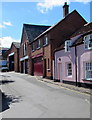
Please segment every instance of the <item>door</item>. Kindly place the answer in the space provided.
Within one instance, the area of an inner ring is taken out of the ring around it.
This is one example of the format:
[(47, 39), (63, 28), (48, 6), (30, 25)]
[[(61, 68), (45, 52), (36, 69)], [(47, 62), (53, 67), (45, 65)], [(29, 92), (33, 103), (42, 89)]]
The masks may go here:
[(23, 73), (24, 68), (23, 61), (21, 61), (21, 73)]
[(58, 78), (60, 81), (61, 83), (62, 81), (62, 64), (60, 63), (58, 63)]
[(41, 76), (43, 76), (43, 64), (42, 57), (40, 57), (35, 59), (34, 60), (34, 75)]
[(28, 60), (25, 60), (25, 73), (28, 74)]
[(9, 57), (9, 69), (10, 71), (14, 71), (14, 55), (13, 55)]
[(44, 59), (44, 73), (43, 77), (46, 77), (46, 70), (47, 72), (46, 63), (46, 59)]

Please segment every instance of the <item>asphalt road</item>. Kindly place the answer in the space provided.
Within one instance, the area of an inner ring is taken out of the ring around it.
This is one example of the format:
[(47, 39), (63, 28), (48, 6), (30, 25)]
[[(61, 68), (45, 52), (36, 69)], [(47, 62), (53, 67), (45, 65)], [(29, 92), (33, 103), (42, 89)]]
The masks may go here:
[(11, 72), (6, 72), (8, 73), (0, 73), (0, 81), (3, 81), (1, 86), (0, 84), (0, 88), (3, 93), (4, 93), (3, 98), (3, 102), (2, 107), (3, 109), (1, 113), (0, 114), (1, 114), (3, 118), (90, 118), (90, 96), (89, 96), (85, 94), (78, 93), (74, 91), (68, 90), (58, 86), (55, 86), (55, 85), (43, 82), (44, 81), (37, 80), (37, 78), (33, 76), (23, 74)]

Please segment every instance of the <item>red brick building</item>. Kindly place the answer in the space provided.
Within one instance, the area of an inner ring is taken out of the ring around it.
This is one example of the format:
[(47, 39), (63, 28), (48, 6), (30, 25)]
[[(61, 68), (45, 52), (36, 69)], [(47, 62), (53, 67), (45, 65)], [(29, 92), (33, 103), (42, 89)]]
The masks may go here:
[(9, 50), (9, 52), (7, 57), (8, 61), (9, 71), (12, 71), (19, 72), (19, 53), (20, 43), (16, 42), (13, 42)]
[[(49, 28), (44, 32), (38, 36), (32, 41), (30, 42), (31, 50), (30, 49), (31, 53), (31, 74), (36, 75), (40, 75), (44, 77), (51, 78), (53, 77), (53, 65), (54, 65), (53, 61), (54, 57), (53, 58), (54, 50), (57, 48), (67, 39), (75, 32), (79, 29), (85, 24), (86, 24), (86, 22), (79, 13), (75, 10), (69, 14), (67, 13), (68, 12), (68, 8), (68, 6), (66, 3), (63, 8), (65, 10), (62, 10), (66, 13), (64, 13), (64, 16), (65, 14), (64, 19), (63, 19), (55, 25)], [(65, 11), (67, 11), (67, 12), (66, 12)]]
[(40, 34), (44, 32), (44, 31), (50, 27), (50, 26), (35, 25), (25, 24), (24, 23), (23, 28), (22, 35), (20, 47), (20, 53), (19, 51), (20, 55), (19, 60), (20, 65), (19, 63), (20, 71), (22, 73), (31, 74), (31, 48), (29, 44), (29, 43), (33, 41), (34, 39), (35, 38)]

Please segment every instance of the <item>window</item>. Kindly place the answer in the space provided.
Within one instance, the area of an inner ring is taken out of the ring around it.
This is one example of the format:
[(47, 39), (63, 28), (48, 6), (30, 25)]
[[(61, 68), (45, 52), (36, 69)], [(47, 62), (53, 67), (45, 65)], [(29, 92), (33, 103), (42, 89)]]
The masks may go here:
[(92, 81), (92, 62), (87, 62), (85, 65), (86, 69), (85, 67), (85, 78), (87, 79), (91, 79)]
[(35, 46), (33, 42), (32, 44), (31, 48), (32, 46), (32, 51), (35, 51)]
[(65, 52), (69, 52), (70, 50), (71, 42), (72, 41), (68, 40), (66, 41), (65, 42)]
[(72, 76), (72, 65), (73, 64), (69, 63), (67, 65), (67, 76)]
[(41, 43), (40, 38), (37, 42), (37, 48), (38, 50), (41, 46)]
[(27, 43), (24, 43), (23, 46), (23, 55), (25, 56), (27, 52)]
[(48, 44), (48, 36), (46, 34), (44, 37), (44, 44), (43, 42), (44, 46)]
[(25, 44), (24, 42), (23, 49), (23, 55), (25, 55)]
[(92, 49), (92, 34), (88, 35), (87, 34), (84, 38), (84, 48), (87, 49)]
[(27, 52), (27, 43), (25, 43), (25, 52)]

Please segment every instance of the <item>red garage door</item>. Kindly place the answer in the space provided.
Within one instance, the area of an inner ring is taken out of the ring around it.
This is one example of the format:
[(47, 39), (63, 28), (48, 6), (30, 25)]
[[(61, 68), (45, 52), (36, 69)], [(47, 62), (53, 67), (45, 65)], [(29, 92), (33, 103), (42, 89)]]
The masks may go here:
[(38, 58), (34, 60), (34, 75), (41, 76), (43, 76), (43, 63), (42, 58)]

